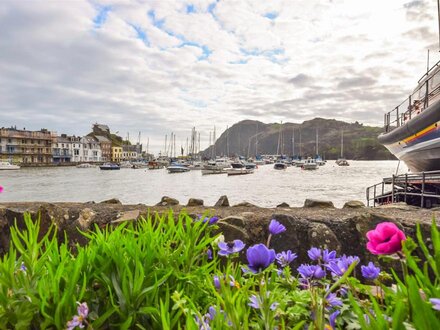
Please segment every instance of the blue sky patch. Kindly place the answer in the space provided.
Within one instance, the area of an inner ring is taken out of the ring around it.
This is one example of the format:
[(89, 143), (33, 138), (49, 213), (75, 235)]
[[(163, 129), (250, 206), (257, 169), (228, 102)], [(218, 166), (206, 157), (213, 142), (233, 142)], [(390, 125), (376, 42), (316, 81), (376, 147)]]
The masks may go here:
[(262, 50), (258, 48), (254, 48), (250, 49), (240, 48), (240, 51), (243, 55), (248, 56), (254, 56), (256, 57), (261, 56), (266, 58), (272, 62), (275, 63), (279, 64), (283, 63), (288, 62), (288, 58), (278, 56), (280, 55), (284, 55), (285, 51), (283, 48), (277, 48), (265, 50)]
[(276, 12), (269, 12), (263, 15), (263, 17), (265, 17), (271, 20), (275, 20), (278, 16), (279, 14)]
[(190, 4), (186, 6), (186, 13), (188, 14), (195, 13), (196, 11), (196, 10), (193, 4)]
[(148, 46), (150, 46), (150, 42), (146, 33), (140, 26), (135, 26), (137, 25), (130, 24), (131, 27), (135, 30), (137, 34), (137, 38), (141, 40)]
[(104, 24), (107, 19), (108, 14), (111, 10), (111, 6), (96, 6), (98, 12), (94, 19), (93, 20), (95, 28), (99, 28)]
[(165, 23), (165, 19), (160, 19), (156, 18), (156, 15), (154, 10), (150, 10), (148, 13), (148, 16), (151, 20), (154, 26), (160, 29), (162, 29)]

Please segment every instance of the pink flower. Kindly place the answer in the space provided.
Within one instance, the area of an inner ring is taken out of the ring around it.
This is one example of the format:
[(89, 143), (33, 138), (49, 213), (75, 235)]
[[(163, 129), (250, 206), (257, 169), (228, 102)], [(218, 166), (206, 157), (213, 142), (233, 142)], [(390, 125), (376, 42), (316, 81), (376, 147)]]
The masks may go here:
[(378, 224), (374, 230), (368, 231), (366, 235), (369, 241), (366, 246), (368, 250), (372, 253), (377, 255), (386, 254), (392, 254), (402, 250), (402, 243), (406, 238), (404, 232), (399, 229), (394, 223), (388, 222), (384, 222), (379, 224)]
[(2, 193), (4, 189), (1, 185), (0, 188), (0, 193)]

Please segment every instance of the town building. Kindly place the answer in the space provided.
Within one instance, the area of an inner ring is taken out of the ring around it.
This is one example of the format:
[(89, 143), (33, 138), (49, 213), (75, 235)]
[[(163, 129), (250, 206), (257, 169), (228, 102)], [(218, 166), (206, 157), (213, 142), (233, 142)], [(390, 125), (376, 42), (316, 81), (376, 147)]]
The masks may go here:
[(98, 141), (96, 141), (93, 137), (87, 136), (85, 136), (81, 138), (81, 142), (83, 145), (83, 157), (82, 161), (87, 162), (101, 162), (102, 160), (102, 153), (100, 145)]
[(56, 141), (56, 132), (51, 132), (46, 129), (42, 129), (39, 131), (20, 130), (15, 127), (7, 128), (2, 127), (0, 130), (0, 159), (16, 163), (48, 164), (53, 162), (52, 148), (52, 144)]
[(96, 141), (100, 144), (100, 146), (102, 153), (102, 161), (110, 161), (112, 158), (112, 144), (111, 140), (104, 136), (99, 135), (95, 135), (94, 137)]
[(62, 136), (57, 136), (55, 140), (52, 145), (52, 149), (53, 161), (55, 163), (66, 163), (71, 162), (72, 154), (72, 143), (65, 133), (60, 135)]
[(126, 161), (135, 160), (137, 160), (139, 155), (137, 145), (123, 145), (122, 148), (122, 159)]
[(116, 162), (118, 163), (122, 161), (123, 159), (122, 157), (123, 151), (122, 147), (114, 146), (112, 148), (112, 153), (111, 160), (112, 162)]
[(71, 157), (71, 161), (76, 163), (81, 162), (83, 161), (84, 157), (84, 150), (82, 141), (82, 138), (78, 136), (69, 136), (67, 137), (71, 144), (69, 145), (71, 152), (72, 156)]

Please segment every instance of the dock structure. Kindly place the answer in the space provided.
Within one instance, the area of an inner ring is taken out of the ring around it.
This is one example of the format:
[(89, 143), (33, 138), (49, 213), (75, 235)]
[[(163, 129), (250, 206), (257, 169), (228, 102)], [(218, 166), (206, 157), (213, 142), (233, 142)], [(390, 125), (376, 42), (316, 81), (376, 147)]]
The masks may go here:
[(430, 172), (408, 173), (385, 178), (379, 183), (371, 186), (366, 189), (367, 206), (373, 206), (403, 202), (408, 204), (425, 208), (430, 208), (440, 206), (440, 171), (428, 171)]

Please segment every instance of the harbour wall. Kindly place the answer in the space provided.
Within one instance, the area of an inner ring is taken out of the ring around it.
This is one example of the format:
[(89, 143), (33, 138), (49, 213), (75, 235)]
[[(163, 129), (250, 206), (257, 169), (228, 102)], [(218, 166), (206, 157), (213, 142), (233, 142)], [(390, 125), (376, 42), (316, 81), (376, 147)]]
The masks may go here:
[(430, 227), (433, 217), (440, 219), (440, 209), (424, 209), (398, 204), (377, 208), (367, 208), (360, 202), (350, 202), (340, 209), (333, 207), (331, 202), (311, 200), (306, 201), (304, 207), (291, 208), (286, 204), (282, 204), (275, 208), (263, 208), (244, 202), (230, 207), (226, 196), (222, 196), (215, 206), (203, 206), (203, 200), (192, 199), (184, 206), (174, 199), (165, 196), (155, 207), (142, 204), (134, 205), (124, 205), (115, 199), (97, 203), (93, 202), (83, 203), (46, 203), (42, 202), (0, 203), (0, 256), (8, 251), (10, 236), (10, 228), (16, 221), (18, 228), (24, 228), (24, 213), (29, 212), (34, 220), (40, 217), (42, 236), (52, 223), (56, 225), (60, 241), (64, 240), (65, 232), (69, 243), (74, 250), (75, 244), (84, 244), (88, 241), (79, 233), (78, 229), (83, 231), (92, 230), (95, 226), (104, 227), (109, 224), (117, 225), (126, 221), (135, 221), (154, 213), (164, 214), (172, 209), (174, 213), (186, 212), (194, 218), (202, 214), (219, 217), (218, 227), (227, 241), (241, 239), (248, 246), (266, 241), (269, 234), (268, 225), (271, 219), (276, 219), (288, 229), (283, 233), (272, 237), (270, 245), (277, 253), (287, 249), (298, 254), (297, 264), (308, 262), (307, 251), (312, 246), (336, 250), (339, 254), (358, 255), (363, 263), (380, 260), (366, 249), (366, 232), (374, 228), (380, 222), (388, 221), (396, 223), (408, 236), (415, 237), (415, 225), (419, 222), (428, 244)]

